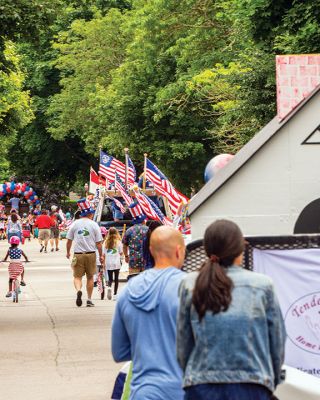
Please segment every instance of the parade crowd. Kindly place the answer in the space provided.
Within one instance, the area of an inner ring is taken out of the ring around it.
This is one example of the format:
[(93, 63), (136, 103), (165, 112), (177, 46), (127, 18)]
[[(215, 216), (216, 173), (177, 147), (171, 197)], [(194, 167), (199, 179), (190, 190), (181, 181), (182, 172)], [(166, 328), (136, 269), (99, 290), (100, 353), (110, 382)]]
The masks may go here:
[(72, 263), (77, 307), (82, 306), (82, 278), (86, 275), (87, 307), (94, 307), (91, 299), (97, 266), (112, 265), (109, 284), (115, 279), (114, 292), (116, 296), (118, 285), (117, 279), (123, 253), (129, 265), (129, 281), (122, 289), (117, 301), (112, 327), (112, 354), (116, 362), (132, 361), (132, 375), (130, 389), (130, 400), (184, 399), (189, 400), (263, 400), (275, 398), (273, 392), (282, 379), (281, 369), (284, 359), (284, 349), (286, 334), (280, 309), (271, 279), (266, 276), (243, 269), (242, 264), (245, 241), (238, 226), (231, 221), (219, 220), (209, 226), (205, 232), (204, 243), (207, 259), (198, 272), (187, 274), (181, 271), (184, 262), (186, 249), (182, 234), (172, 227), (164, 226), (146, 227), (145, 217), (138, 216), (121, 240), (115, 229), (110, 230), (105, 241), (100, 227), (93, 220), (94, 211), (89, 202), (85, 198), (78, 203), (82, 217), (73, 223), (67, 234), (67, 257), (71, 259), (71, 247), (74, 242), (74, 252)]

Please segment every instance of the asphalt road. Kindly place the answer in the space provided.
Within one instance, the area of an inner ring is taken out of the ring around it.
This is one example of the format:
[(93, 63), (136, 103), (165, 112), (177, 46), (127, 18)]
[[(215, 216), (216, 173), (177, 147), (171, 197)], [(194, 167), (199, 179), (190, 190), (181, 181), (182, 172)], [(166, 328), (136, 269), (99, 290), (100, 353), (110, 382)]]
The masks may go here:
[[(26, 400), (103, 400), (110, 399), (114, 381), (120, 367), (112, 361), (110, 346), (111, 323), (115, 302), (107, 300), (101, 301), (96, 288), (93, 297), (95, 308), (75, 307), (75, 293), (72, 282), (72, 275), (69, 262), (65, 257), (65, 241), (61, 241), (61, 251), (40, 255), (38, 242), (34, 240), (23, 245), (23, 250), (33, 262), (26, 265), (25, 279), (27, 286), (22, 289), (19, 304), (14, 304), (11, 299), (6, 299), (8, 274), (7, 273), (7, 264), (0, 264), (0, 399), (12, 400), (22, 398)], [(0, 240), (0, 259), (4, 257), (8, 246), (6, 242)]]

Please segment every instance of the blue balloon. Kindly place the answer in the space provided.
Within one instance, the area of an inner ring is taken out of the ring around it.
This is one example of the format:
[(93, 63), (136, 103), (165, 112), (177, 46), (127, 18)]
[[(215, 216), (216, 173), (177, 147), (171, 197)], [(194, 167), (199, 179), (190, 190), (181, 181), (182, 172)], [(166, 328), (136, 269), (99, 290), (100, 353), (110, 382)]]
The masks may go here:
[(11, 191), (14, 191), (16, 184), (15, 186), (15, 182), (12, 181), (10, 187)]
[(27, 193), (30, 189), (30, 187), (28, 185), (25, 190)]
[(34, 200), (34, 195), (32, 195), (28, 198), (31, 200)]

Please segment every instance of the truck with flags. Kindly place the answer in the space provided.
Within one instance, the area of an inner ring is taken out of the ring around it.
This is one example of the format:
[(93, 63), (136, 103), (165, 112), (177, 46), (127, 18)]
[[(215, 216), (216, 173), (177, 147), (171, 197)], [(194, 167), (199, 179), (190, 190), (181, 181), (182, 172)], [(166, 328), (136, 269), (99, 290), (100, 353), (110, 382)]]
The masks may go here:
[[(160, 169), (147, 158), (147, 154), (144, 155), (144, 171), (138, 183), (137, 178), (136, 170), (133, 163), (128, 154), (128, 149), (125, 149), (125, 164), (100, 149), (99, 173), (96, 173), (91, 167), (90, 174), (90, 182), (89, 191), (95, 194), (95, 199), (96, 211), (95, 220), (104, 226), (115, 226), (121, 230), (124, 225), (131, 225), (132, 221), (140, 216), (144, 215), (150, 220), (155, 220), (164, 225), (171, 225), (181, 229), (184, 233), (188, 233), (185, 225), (187, 221), (186, 212), (187, 208), (188, 198), (180, 193), (160, 170)], [(115, 214), (113, 210), (119, 210)]]

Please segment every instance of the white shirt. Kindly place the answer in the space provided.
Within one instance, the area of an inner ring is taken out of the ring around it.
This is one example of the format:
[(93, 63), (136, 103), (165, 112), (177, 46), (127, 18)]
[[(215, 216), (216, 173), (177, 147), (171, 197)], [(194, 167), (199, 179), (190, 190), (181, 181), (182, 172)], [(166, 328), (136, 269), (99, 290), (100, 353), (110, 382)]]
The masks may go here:
[(121, 267), (121, 255), (123, 252), (123, 246), (120, 240), (113, 249), (109, 249), (103, 248), (103, 251), (105, 255), (105, 261), (106, 269), (109, 270), (113, 270), (120, 269)]
[(77, 253), (95, 252), (96, 248), (96, 243), (103, 241), (99, 225), (95, 222), (88, 218), (81, 218), (73, 222), (69, 229), (67, 235), (67, 239), (74, 240), (74, 252)]

